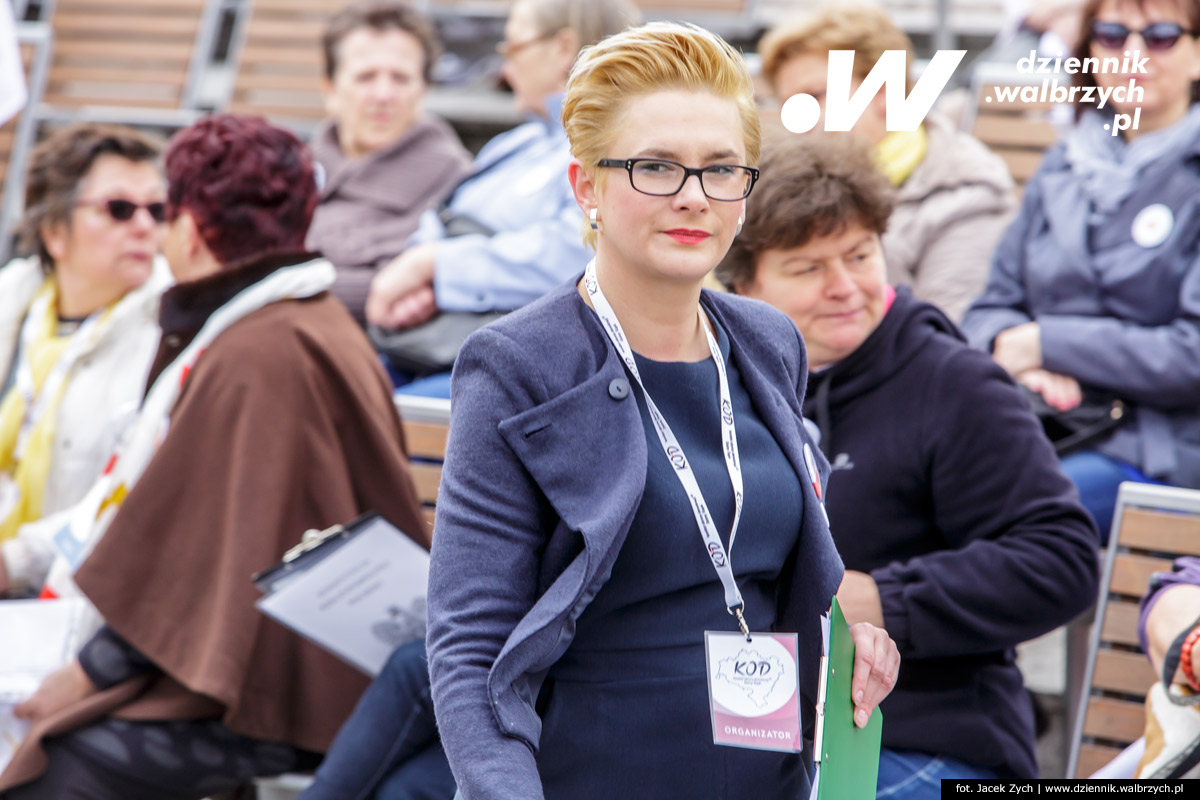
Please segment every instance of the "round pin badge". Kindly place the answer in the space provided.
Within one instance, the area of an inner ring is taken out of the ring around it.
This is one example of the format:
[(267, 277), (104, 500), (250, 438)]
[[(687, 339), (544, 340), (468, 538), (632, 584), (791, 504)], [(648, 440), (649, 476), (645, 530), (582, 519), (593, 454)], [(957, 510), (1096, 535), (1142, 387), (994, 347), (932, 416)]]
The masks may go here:
[(1134, 218), (1131, 229), (1131, 235), (1134, 242), (1144, 248), (1156, 247), (1165, 241), (1173, 229), (1174, 219), (1171, 209), (1165, 205), (1160, 203), (1150, 205), (1142, 209)]

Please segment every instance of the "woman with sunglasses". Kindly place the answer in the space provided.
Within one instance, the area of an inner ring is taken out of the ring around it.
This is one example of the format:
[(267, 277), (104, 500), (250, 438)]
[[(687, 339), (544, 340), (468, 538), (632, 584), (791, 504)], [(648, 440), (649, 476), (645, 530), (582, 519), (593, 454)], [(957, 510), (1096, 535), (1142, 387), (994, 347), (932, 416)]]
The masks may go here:
[[(987, 289), (966, 315), (963, 326), (973, 344), (986, 349), (1018, 381), (1041, 396), (1052, 409), (1066, 412), (1085, 404), (1102, 409), (1119, 399), (1126, 409), (1118, 427), (1063, 457), (1063, 466), (1107, 540), (1118, 485), (1123, 481), (1160, 482), (1200, 489), (1200, 209), (1200, 4), (1192, 0), (1091, 0), (1084, 9), (1079, 58), (1122, 60), (1134, 50), (1145, 70), (1130, 74), (1092, 73), (1075, 75), (1080, 84), (1115, 89), (1108, 107), (1079, 107), (1079, 123), (1066, 140), (1051, 150), (1027, 186), (1021, 212), (997, 248)], [(1138, 127), (1119, 131), (1134, 119)]]
[(130, 128), (82, 123), (57, 132), (35, 149), (27, 181), (22, 239), (34, 256), (15, 260), (0, 271), (0, 593), (15, 597), (39, 592), (55, 553), (53, 536), (62, 526), (65, 517), (100, 475), (121, 431), (135, 414), (158, 337), (157, 316), (158, 296), (170, 282), (169, 270), (158, 256), (163, 232), (165, 185), (157, 164), (160, 145)]
[[(582, 52), (568, 83), (562, 118), (575, 156), (568, 173), (596, 255), (583, 272), (547, 296), (472, 335), (463, 347), (453, 374), (451, 426), (436, 518), (429, 589), (429, 665), (438, 730), (464, 800), (805, 797), (810, 785), (812, 720), (821, 637), (819, 623), (843, 575), (821, 504), (828, 467), (801, 421), (806, 365), (803, 344), (789, 319), (764, 304), (700, 288), (737, 233), (757, 172), (760, 132), (750, 77), (740, 56), (715, 34), (690, 26), (655, 22), (611, 37)], [(769, 648), (780, 634), (794, 634), (799, 649), (775, 662), (789, 676), (777, 707), (798, 713), (773, 750), (723, 746), (745, 730), (713, 723), (708, 700), (736, 679), (708, 663), (706, 648)], [(895, 682), (899, 656), (887, 634), (866, 622), (850, 629), (857, 647), (852, 698), (860, 726)]]

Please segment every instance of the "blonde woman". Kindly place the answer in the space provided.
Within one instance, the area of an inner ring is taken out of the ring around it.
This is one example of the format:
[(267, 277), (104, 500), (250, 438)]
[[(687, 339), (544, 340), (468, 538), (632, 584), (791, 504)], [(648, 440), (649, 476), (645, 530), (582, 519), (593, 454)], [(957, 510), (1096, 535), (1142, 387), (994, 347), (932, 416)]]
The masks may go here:
[[(756, 176), (761, 137), (749, 77), (739, 55), (718, 37), (696, 27), (659, 23), (618, 34), (583, 52), (569, 79), (562, 117), (575, 156), (568, 173), (597, 255), (582, 274), (533, 304), (469, 338), (457, 362), (452, 389), (453, 414), (435, 532), (429, 595), (429, 663), (438, 727), (463, 798), (799, 797), (808, 792), (812, 704), (820, 639), (818, 623), (843, 575), (825, 520), (820, 495), (828, 469), (801, 424), (801, 402), (807, 372), (803, 345), (791, 321), (763, 304), (701, 290), (701, 283), (730, 247)], [(706, 687), (705, 636), (741, 636), (739, 630), (798, 633), (797, 670), (804, 721), (794, 754), (715, 746)], [(894, 683), (900, 657), (880, 629), (863, 623), (851, 629), (858, 648), (853, 690), (860, 725)]]

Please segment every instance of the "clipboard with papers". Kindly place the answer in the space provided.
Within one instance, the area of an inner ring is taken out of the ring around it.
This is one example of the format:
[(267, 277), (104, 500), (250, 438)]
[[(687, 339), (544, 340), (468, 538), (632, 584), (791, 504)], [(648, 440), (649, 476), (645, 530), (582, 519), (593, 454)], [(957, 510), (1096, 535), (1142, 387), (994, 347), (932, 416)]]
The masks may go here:
[(815, 769), (810, 800), (870, 800), (875, 797), (881, 745), (882, 711), (876, 707), (865, 728), (858, 729), (853, 722), (854, 705), (850, 695), (854, 660), (854, 646), (847, 623), (835, 597), (830, 612), (821, 618), (823, 644), (814, 735), (814, 761)]
[(423, 548), (378, 514), (369, 513), (343, 526), (306, 533), (302, 542), (287, 553), (282, 561), (252, 578), (264, 596), (255, 603), (260, 611), (371, 676), (377, 675), (397, 646), (425, 636), (429, 555)]

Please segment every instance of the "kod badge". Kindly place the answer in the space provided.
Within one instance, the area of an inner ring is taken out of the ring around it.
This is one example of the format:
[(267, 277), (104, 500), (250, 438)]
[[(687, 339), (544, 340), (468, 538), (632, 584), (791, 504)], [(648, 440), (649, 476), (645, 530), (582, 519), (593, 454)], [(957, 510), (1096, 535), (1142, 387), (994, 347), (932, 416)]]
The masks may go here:
[(1173, 213), (1169, 207), (1163, 204), (1153, 204), (1142, 209), (1135, 218), (1132, 224), (1131, 235), (1134, 242), (1145, 249), (1155, 247), (1163, 243), (1171, 233), (1174, 223)]
[(799, 753), (801, 746), (799, 707), (796, 634), (752, 633), (749, 640), (741, 634), (707, 631), (706, 636), (707, 669), (714, 738), (714, 743), (742, 747)]

